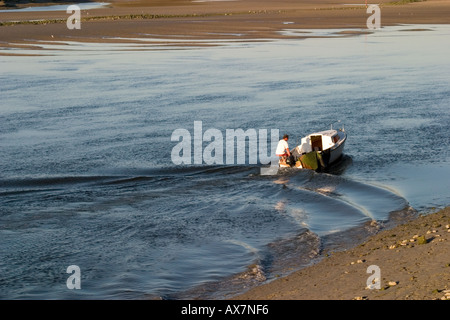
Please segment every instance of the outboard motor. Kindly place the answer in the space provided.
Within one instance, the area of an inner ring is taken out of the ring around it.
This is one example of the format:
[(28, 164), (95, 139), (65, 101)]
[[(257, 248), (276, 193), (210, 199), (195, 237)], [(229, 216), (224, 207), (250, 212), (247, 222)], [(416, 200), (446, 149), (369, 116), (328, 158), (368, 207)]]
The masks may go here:
[(293, 156), (291, 152), (291, 155), (288, 157), (286, 157), (286, 164), (292, 167), (293, 166), (294, 166), (296, 161), (295, 160), (294, 154)]

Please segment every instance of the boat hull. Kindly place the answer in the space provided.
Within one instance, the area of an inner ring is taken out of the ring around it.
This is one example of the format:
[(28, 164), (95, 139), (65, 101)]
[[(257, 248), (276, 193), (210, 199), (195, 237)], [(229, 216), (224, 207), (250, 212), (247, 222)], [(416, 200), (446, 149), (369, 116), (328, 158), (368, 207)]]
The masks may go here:
[[(302, 139), (302, 144), (293, 150), (293, 154), (296, 161), (296, 168), (305, 168), (317, 170), (322, 170), (337, 162), (342, 158), (347, 137), (346, 132), (339, 130), (328, 130), (312, 134)], [(316, 148), (316, 143), (318, 143), (319, 148)], [(322, 139), (319, 138), (319, 142), (316, 137), (322, 137)], [(321, 148), (326, 146), (325, 151)], [(299, 161), (301, 165), (298, 165)]]
[[(345, 143), (347, 137), (345, 133), (344, 132), (340, 132), (338, 133), (343, 135), (342, 136), (340, 135), (340, 139), (336, 145), (335, 147), (328, 149), (329, 151), (329, 159), (326, 165), (330, 165), (334, 163), (340, 159), (343, 154)], [(323, 153), (327, 152), (327, 150), (326, 149)]]

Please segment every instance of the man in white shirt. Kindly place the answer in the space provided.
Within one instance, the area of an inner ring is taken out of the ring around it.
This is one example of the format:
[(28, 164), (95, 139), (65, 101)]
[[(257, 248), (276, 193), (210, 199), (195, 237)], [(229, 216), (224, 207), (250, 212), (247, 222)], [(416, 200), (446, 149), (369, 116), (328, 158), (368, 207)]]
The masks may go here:
[(291, 155), (288, 144), (288, 141), (289, 137), (286, 133), (283, 137), (284, 138), (280, 140), (277, 146), (276, 153), (276, 155), (280, 157), (280, 164), (286, 164), (286, 160), (288, 156), (289, 158)]

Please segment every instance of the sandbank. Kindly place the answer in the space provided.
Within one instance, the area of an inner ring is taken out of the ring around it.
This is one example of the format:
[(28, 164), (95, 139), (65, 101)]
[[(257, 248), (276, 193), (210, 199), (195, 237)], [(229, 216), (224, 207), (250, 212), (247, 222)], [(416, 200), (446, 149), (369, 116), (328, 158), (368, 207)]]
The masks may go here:
[(316, 264), (265, 284), (261, 285), (233, 298), (240, 300), (450, 300), (450, 206), (437, 212), (419, 216), (418, 218), (390, 229), (382, 231), (356, 247), (348, 250), (333, 253)]
[[(0, 45), (4, 47), (47, 41), (125, 42), (137, 42), (136, 38), (153, 39), (184, 39), (187, 46), (192, 40), (205, 39), (224, 39), (248, 41), (287, 38), (304, 38), (308, 35), (290, 35), (280, 32), (286, 29), (315, 29), (319, 28), (334, 29), (338, 28), (355, 29), (355, 33), (367, 31), (366, 21), (370, 15), (366, 11), (365, 2), (352, 0), (277, 0), (194, 1), (180, 0), (166, 1), (144, 0), (111, 0), (104, 8), (81, 10), (81, 29), (68, 29), (66, 23), (69, 14), (64, 11), (22, 12), (0, 12)], [(384, 0), (375, 2), (381, 7), (381, 25), (386, 26), (402, 24), (450, 24), (450, 0), (430, 0), (419, 2), (411, 2), (419, 0), (409, 0), (393, 1)], [(16, 8), (29, 6), (20, 3)]]

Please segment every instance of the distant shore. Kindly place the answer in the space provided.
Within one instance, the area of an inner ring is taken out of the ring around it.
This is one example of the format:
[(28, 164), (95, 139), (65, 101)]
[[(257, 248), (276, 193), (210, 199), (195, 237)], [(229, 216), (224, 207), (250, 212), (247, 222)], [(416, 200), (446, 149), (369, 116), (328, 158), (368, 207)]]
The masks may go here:
[[(188, 46), (191, 40), (206, 39), (229, 39), (246, 41), (282, 38), (304, 38), (308, 35), (294, 36), (285, 34), (280, 31), (287, 29), (313, 29), (317, 28), (338, 29), (356, 29), (356, 33), (367, 29), (366, 22), (370, 14), (366, 13), (365, 1), (329, 0), (281, 0), (277, 1), (266, 0), (210, 1), (203, 2), (180, 0), (169, 1), (147, 0), (126, 1), (120, 0), (110, 0), (108, 5), (102, 8), (81, 11), (81, 30), (69, 30), (66, 25), (66, 20), (70, 15), (64, 11), (16, 12), (0, 12), (0, 45), (4, 47), (12, 47), (39, 41), (131, 42), (136, 38), (181, 39)], [(429, 0), (425, 1), (411, 0), (390, 1), (382, 0), (377, 2), (381, 9), (381, 26), (404, 24), (450, 24), (450, 0)], [(0, 9), (5, 10), (12, 7), (1, 6)], [(28, 7), (26, 3), (17, 7)]]
[(314, 265), (298, 271), (290, 275), (257, 287), (233, 298), (241, 300), (392, 300), (450, 300), (450, 206), (438, 212), (420, 216), (412, 221), (397, 226), (391, 229), (382, 231), (362, 244), (352, 249), (334, 253)]

